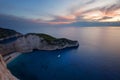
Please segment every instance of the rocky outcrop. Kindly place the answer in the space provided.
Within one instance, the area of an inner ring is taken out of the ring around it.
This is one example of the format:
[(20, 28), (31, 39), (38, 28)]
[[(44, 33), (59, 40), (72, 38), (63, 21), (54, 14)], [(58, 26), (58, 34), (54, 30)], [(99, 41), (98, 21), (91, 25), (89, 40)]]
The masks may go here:
[(0, 54), (0, 80), (19, 80), (17, 78), (13, 76), (7, 68), (5, 62), (3, 60), (2, 56)]
[(3, 40), (9, 39), (10, 38), (17, 37), (23, 35), (21, 33), (17, 32), (14, 30), (2, 28), (0, 28), (0, 41)]
[(2, 53), (4, 55), (8, 53), (19, 52), (30, 52), (34, 50), (34, 49), (41, 50), (53, 50), (62, 49), (70, 47), (78, 47), (79, 45), (78, 41), (74, 41), (63, 38), (58, 39), (51, 36), (44, 34), (40, 34), (31, 33), (27, 34), (18, 38), (16, 38), (18, 39), (14, 41), (9, 43), (4, 44), (0, 44), (0, 53)]
[[(0, 80), (19, 80), (13, 76), (7, 68), (5, 63), (4, 62), (2, 58), (3, 55), (5, 60), (7, 63), (6, 59), (7, 61), (10, 57), (11, 59), (18, 54), (16, 53), (15, 54), (15, 55), (8, 56), (6, 57), (7, 54), (16, 52), (30, 52), (34, 50), (34, 49), (41, 50), (54, 50), (67, 48), (72, 47), (78, 47), (79, 45), (78, 41), (74, 41), (70, 40), (64, 38), (58, 39), (46, 34), (41, 34), (31, 33), (24, 35), (21, 34), (13, 30), (6, 29), (0, 28)], [(11, 38), (13, 39), (10, 39)]]
[(6, 57), (7, 54), (15, 52), (30, 52), (34, 50), (34, 49), (41, 50), (54, 50), (67, 48), (72, 47), (78, 47), (79, 45), (78, 41), (74, 41), (63, 38), (58, 39), (46, 34), (41, 34), (31, 33), (24, 35), (21, 34), (13, 30), (6, 29), (0, 28), (0, 80), (19, 80), (13, 76), (7, 68), (5, 63), (4, 62), (2, 58), (3, 55), (4, 57), (4, 59), (7, 60), (10, 58), (12, 59), (13, 58), (16, 54), (11, 56), (13, 56), (13, 57), (9, 56)]
[(48, 38), (45, 38), (46, 34), (41, 36), (40, 35), (42, 34), (27, 34), (27, 36), (24, 36), (20, 38), (15, 41), (15, 45), (16, 51), (21, 52), (30, 52), (34, 49), (43, 50), (54, 50), (61, 49), (69, 47), (74, 47), (79, 46), (78, 42), (76, 41), (72, 41), (64, 38), (58, 39), (54, 38), (54, 39), (49, 38), (52, 36), (47, 37), (49, 36), (46, 37)]
[(43, 44), (41, 42), (42, 40), (43, 39), (38, 36), (34, 35), (26, 35), (28, 36), (23, 36), (17, 39), (14, 43), (15, 48), (17, 52), (30, 52), (34, 49), (38, 49), (40, 46), (41, 45)]

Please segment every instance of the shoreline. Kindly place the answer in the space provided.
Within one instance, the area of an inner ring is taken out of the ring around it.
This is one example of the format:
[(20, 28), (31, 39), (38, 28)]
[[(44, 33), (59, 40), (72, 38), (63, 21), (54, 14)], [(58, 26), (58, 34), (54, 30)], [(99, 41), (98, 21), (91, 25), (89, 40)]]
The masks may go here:
[(13, 53), (12, 53), (4, 57), (3, 58), (6, 64), (8, 64), (9, 63), (20, 55), (22, 54), (19, 52), (15, 52)]

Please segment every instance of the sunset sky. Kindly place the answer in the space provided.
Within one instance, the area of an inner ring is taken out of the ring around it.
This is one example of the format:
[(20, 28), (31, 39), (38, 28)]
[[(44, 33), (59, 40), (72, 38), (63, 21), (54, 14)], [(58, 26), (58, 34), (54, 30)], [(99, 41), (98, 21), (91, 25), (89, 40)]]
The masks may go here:
[[(16, 18), (22, 20), (26, 20), (31, 21), (36, 23), (51, 24), (57, 24), (55, 25), (64, 24), (68, 24), (82, 22), (119, 22), (120, 20), (120, 0), (0, 0), (0, 17), (2, 21), (6, 19), (13, 18), (15, 20)], [(4, 17), (5, 15), (5, 19)]]

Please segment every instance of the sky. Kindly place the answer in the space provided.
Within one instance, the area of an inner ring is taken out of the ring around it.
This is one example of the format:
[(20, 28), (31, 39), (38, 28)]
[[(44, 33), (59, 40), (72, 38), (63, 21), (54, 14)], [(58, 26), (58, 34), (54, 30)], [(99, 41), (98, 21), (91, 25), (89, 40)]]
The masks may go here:
[(118, 24), (120, 21), (120, 0), (0, 0), (0, 25), (1, 27), (3, 23), (7, 23), (9, 22), (16, 23), (17, 20), (18, 24), (20, 22), (26, 23), (26, 22), (39, 24), (43, 25), (72, 25), (76, 24), (78, 25), (81, 23), (110, 23), (110, 22), (118, 25)]

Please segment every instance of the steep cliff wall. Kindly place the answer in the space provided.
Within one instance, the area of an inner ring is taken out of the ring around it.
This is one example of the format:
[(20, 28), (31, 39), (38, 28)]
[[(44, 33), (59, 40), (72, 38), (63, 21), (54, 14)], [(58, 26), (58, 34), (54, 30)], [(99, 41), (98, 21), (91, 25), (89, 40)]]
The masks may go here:
[[(52, 50), (61, 49), (69, 47), (75, 47), (79, 46), (79, 43), (76, 41), (69, 40), (64, 38), (58, 39), (54, 39), (49, 36), (46, 37), (46, 35), (43, 36), (43, 33), (41, 37), (41, 34), (28, 34), (30, 35), (25, 35), (20, 37), (16, 40), (12, 42), (3, 44), (0, 44), (0, 54), (4, 55), (9, 54), (7, 53), (18, 52), (30, 52), (34, 49), (43, 50)], [(16, 80), (18, 79), (14, 77), (9, 71), (6, 66), (6, 65), (3, 60), (1, 55), (0, 56), (0, 80)]]
[(78, 41), (74, 41), (70, 40), (64, 38), (58, 39), (46, 34), (41, 34), (31, 33), (24, 35), (21, 34), (13, 30), (6, 29), (0, 28), (0, 80), (19, 80), (13, 76), (7, 68), (6, 65), (3, 60), (2, 56), (4, 56), (10, 53), (17, 52), (30, 52), (34, 50), (34, 49), (43, 50), (53, 50), (66, 48), (71, 47), (78, 47), (79, 45)]
[(7, 68), (5, 62), (3, 60), (2, 56), (0, 54), (0, 80), (19, 80), (17, 78), (13, 76)]
[(8, 53), (17, 52), (30, 52), (34, 49), (43, 50), (52, 50), (61, 49), (69, 47), (75, 47), (79, 46), (79, 43), (76, 41), (69, 40), (64, 38), (58, 39), (52, 37), (45, 34), (44, 35), (42, 34), (28, 34), (23, 36), (22, 36), (18, 38), (18, 39), (13, 42), (8, 43), (4, 44), (0, 44), (0, 54), (4, 55)]

